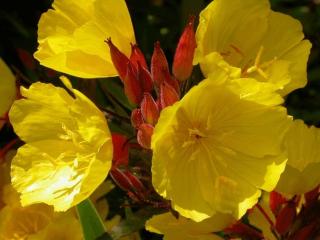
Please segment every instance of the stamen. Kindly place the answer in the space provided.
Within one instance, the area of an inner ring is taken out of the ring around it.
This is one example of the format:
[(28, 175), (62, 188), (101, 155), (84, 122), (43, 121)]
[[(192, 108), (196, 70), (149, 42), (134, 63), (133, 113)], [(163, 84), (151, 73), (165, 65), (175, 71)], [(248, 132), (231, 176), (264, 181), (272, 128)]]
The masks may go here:
[(245, 75), (256, 72), (261, 76), (266, 79), (268, 79), (268, 75), (263, 69), (267, 68), (268, 67), (272, 64), (277, 60), (277, 57), (273, 57), (275, 58), (262, 64), (259, 62), (261, 62), (261, 58), (265, 47), (261, 46), (257, 54), (257, 56), (252, 67), (246, 68), (248, 69), (244, 71), (244, 75)]

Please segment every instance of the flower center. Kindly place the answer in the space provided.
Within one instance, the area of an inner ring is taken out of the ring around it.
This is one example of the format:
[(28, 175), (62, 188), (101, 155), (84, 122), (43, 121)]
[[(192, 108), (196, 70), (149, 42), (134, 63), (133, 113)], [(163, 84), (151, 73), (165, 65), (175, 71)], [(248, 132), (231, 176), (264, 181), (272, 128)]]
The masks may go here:
[(188, 129), (189, 133), (189, 136), (194, 139), (200, 139), (206, 137), (206, 135), (198, 129)]
[(264, 48), (262, 45), (259, 50), (253, 66), (244, 69), (243, 74), (245, 76), (251, 73), (257, 72), (259, 75), (265, 79), (268, 79), (268, 75), (265, 71), (265, 69), (275, 62), (277, 59), (277, 57), (273, 57), (275, 58), (271, 60), (263, 63), (261, 63), (261, 59), (264, 49)]

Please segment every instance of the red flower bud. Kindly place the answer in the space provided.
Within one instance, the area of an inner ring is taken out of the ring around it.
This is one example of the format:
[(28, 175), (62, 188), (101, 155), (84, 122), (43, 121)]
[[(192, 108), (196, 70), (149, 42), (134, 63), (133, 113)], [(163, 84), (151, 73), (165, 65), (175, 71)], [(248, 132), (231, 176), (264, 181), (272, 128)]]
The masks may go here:
[(302, 240), (313, 239), (312, 237), (313, 233), (314, 235), (315, 227), (317, 223), (311, 223), (311, 224), (306, 226), (301, 229), (300, 229), (289, 239), (292, 240)]
[(111, 38), (108, 38), (105, 42), (109, 45), (110, 53), (113, 64), (117, 71), (121, 80), (124, 81), (125, 78), (127, 74), (127, 67), (129, 62), (130, 62), (129, 58), (125, 55), (112, 43)]
[(181, 36), (177, 47), (176, 50), (173, 63), (173, 68), (172, 70), (174, 75), (178, 80), (183, 81), (189, 78), (192, 72), (193, 66), (193, 59), (196, 46), (196, 42), (194, 30), (194, 23), (195, 17), (191, 16), (187, 25), (184, 30), (183, 34)]
[(168, 64), (166, 57), (163, 51), (160, 46), (160, 42), (156, 42), (154, 46), (154, 50), (151, 61), (151, 72), (153, 80), (158, 88), (161, 84), (166, 79), (168, 75), (170, 75)]
[(141, 112), (144, 119), (146, 123), (148, 123), (152, 125), (154, 125), (157, 123), (159, 116), (159, 110), (157, 105), (150, 93), (144, 93), (144, 97), (141, 103)]
[(130, 60), (135, 66), (137, 69), (139, 64), (143, 67), (147, 69), (148, 68), (144, 55), (140, 49), (139, 48), (137, 44), (131, 44), (131, 53)]
[(138, 130), (137, 137), (138, 142), (143, 148), (150, 149), (151, 145), (151, 140), (154, 128), (152, 125), (143, 123), (145, 124), (143, 124), (140, 125)]
[(131, 122), (133, 127), (135, 128), (139, 128), (140, 125), (144, 123), (144, 122), (141, 110), (139, 109), (134, 109), (131, 114)]
[(129, 149), (128, 140), (126, 136), (119, 134), (112, 134), (113, 152), (113, 159), (112, 163), (113, 167), (125, 166), (126, 167), (128, 166), (129, 156)]
[(163, 82), (160, 87), (160, 101), (161, 107), (162, 109), (168, 106), (170, 106), (172, 105), (179, 100), (179, 96), (175, 89), (167, 83), (165, 82)]
[(283, 204), (287, 202), (287, 199), (281, 195), (281, 194), (274, 191), (273, 190), (270, 194), (270, 200), (269, 202), (270, 208), (274, 215), (277, 216), (279, 211), (280, 211), (282, 204)]
[(112, 168), (110, 171), (110, 175), (114, 181), (122, 190), (127, 191), (131, 191), (133, 189), (133, 185), (132, 185), (130, 180), (126, 174), (122, 171), (117, 168)]
[(320, 195), (320, 186), (317, 186), (316, 188), (304, 194), (306, 202), (306, 206), (310, 206), (314, 204), (318, 199)]
[(126, 95), (131, 103), (138, 105), (141, 101), (143, 97), (143, 93), (141, 88), (139, 79), (138, 78), (137, 73), (132, 63), (129, 61), (127, 65), (127, 73), (125, 78), (124, 79), (124, 90)]
[(294, 202), (288, 202), (288, 203), (279, 213), (276, 219), (275, 228), (280, 235), (282, 235), (288, 232), (291, 226), (295, 219), (296, 215), (296, 207)]
[(255, 229), (239, 221), (225, 229), (224, 230), (225, 233), (232, 236), (236, 236), (241, 237), (244, 239), (262, 239), (263, 237), (263, 235)]
[(138, 76), (140, 81), (141, 87), (143, 90), (143, 92), (151, 92), (153, 89), (153, 83), (151, 75), (148, 70), (139, 64), (138, 65)]

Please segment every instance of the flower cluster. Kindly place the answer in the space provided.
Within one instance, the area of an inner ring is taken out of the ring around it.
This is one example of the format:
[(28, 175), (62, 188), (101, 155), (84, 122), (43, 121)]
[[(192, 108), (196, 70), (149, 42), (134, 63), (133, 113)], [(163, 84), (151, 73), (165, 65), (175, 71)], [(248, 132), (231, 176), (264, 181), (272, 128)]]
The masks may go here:
[[(294, 90), (305, 86), (307, 82), (307, 63), (312, 43), (305, 39), (300, 22), (284, 14), (272, 11), (268, 0), (214, 0), (200, 13), (199, 22), (195, 33), (195, 17), (191, 16), (177, 44), (171, 68), (159, 42), (155, 43), (150, 65), (136, 42), (130, 16), (124, 0), (93, 0), (87, 1), (55, 0), (50, 10), (41, 16), (38, 28), (38, 49), (34, 56), (43, 66), (93, 82), (98, 78), (120, 76), (117, 84), (123, 91), (128, 108), (116, 107), (99, 107), (85, 95), (73, 87), (70, 80), (63, 76), (55, 85), (39, 81), (16, 89), (15, 78), (1, 59), (0, 66), (3, 82), (0, 86), (0, 127), (10, 123), (18, 138), (3, 148), (0, 153), (2, 159), (14, 145), (20, 145), (13, 159), (0, 161), (4, 176), (10, 171), (11, 184), (7, 177), (0, 178), (0, 238), (8, 239), (89, 239), (95, 226), (84, 218), (80, 205), (91, 196), (101, 216), (94, 211), (90, 215), (102, 219), (103, 231), (109, 230), (108, 239), (134, 233), (140, 228), (120, 234), (121, 224), (106, 223), (108, 209), (105, 201), (102, 205), (96, 203), (110, 190), (109, 175), (116, 185), (127, 194), (130, 204), (151, 207), (150, 214), (142, 221), (148, 231), (164, 235), (164, 240), (229, 239), (237, 236), (246, 239), (310, 239), (320, 234), (319, 219), (312, 209), (319, 213), (320, 129), (309, 127), (301, 120), (293, 120), (283, 105), (284, 97)], [(195, 84), (191, 82), (193, 66), (198, 64), (204, 77)], [(114, 119), (126, 122), (115, 129)], [(132, 225), (136, 218), (125, 212)], [(110, 101), (119, 102), (116, 95), (111, 94)], [(104, 79), (104, 85), (108, 88), (108, 79)], [(78, 217), (73, 209), (78, 205)], [(19, 222), (14, 223), (12, 218), (18, 218)]]

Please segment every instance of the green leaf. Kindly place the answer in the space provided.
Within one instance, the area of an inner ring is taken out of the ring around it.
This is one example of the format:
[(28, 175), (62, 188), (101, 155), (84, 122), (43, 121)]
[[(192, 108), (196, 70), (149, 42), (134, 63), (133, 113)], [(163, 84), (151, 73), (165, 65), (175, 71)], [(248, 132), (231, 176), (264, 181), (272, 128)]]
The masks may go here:
[(106, 233), (104, 225), (91, 200), (87, 199), (77, 205), (77, 212), (81, 223), (84, 236), (84, 240), (94, 240), (99, 239), (102, 235), (104, 240), (112, 240), (112, 238), (107, 234)]

